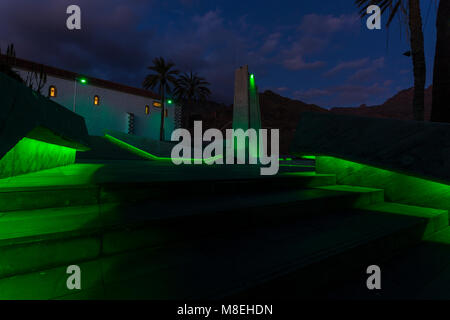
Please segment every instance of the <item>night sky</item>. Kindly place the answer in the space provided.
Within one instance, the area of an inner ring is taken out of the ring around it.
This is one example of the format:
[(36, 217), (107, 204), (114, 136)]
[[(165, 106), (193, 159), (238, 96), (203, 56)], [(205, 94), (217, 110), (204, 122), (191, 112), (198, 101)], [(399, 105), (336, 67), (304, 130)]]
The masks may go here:
[[(382, 19), (383, 31), (368, 31), (366, 21), (360, 19), (353, 0), (299, 0), (295, 1), (211, 0), (35, 0), (1, 0), (0, 5), (0, 44), (3, 54), (8, 43), (13, 42), (19, 57), (89, 75), (140, 87), (148, 66), (154, 57), (161, 56), (173, 60), (181, 71), (194, 70), (211, 82), (214, 100), (232, 104), (234, 69), (248, 63), (251, 71), (255, 74), (260, 91), (270, 89), (282, 95), (325, 107), (371, 105), (381, 103), (400, 90), (413, 86), (412, 66), (411, 59), (401, 55), (410, 48), (406, 30), (396, 19), (388, 32), (384, 26), (387, 17)], [(428, 74), (427, 85), (431, 84), (434, 55), (436, 5), (434, 0), (422, 1)], [(82, 12), (82, 31), (69, 31), (66, 27), (66, 7), (72, 4), (80, 5)]]

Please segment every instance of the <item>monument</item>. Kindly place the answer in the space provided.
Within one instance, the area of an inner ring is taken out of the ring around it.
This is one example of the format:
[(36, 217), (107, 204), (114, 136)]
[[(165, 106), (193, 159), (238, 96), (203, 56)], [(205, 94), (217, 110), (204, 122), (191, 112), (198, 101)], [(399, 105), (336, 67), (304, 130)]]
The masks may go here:
[[(236, 130), (241, 129), (246, 132), (249, 129), (254, 129), (257, 133), (261, 128), (261, 121), (259, 99), (258, 89), (256, 85), (256, 80), (254, 74), (249, 74), (248, 65), (244, 65), (235, 71), (234, 103), (233, 114), (233, 129)], [(243, 148), (245, 146), (235, 146), (235, 149)], [(248, 140), (245, 147), (246, 151), (248, 148)]]

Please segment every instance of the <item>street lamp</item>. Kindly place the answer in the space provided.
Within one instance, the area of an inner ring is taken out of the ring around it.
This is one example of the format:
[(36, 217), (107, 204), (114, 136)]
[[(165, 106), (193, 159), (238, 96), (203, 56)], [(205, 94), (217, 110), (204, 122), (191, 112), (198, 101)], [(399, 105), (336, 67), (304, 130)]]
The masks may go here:
[(87, 79), (83, 77), (76, 77), (74, 83), (74, 97), (73, 108), (73, 112), (77, 111), (76, 110), (76, 99), (77, 87), (77, 83), (79, 82), (84, 85), (85, 84), (87, 84)]

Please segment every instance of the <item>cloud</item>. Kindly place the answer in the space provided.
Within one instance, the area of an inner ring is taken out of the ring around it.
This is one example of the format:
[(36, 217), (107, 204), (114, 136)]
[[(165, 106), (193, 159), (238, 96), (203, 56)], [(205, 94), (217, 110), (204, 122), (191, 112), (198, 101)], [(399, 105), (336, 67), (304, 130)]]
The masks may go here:
[(197, 24), (198, 26), (197, 32), (201, 34), (204, 33), (209, 33), (215, 29), (222, 27), (224, 19), (220, 16), (220, 12), (216, 10), (217, 11), (209, 11), (203, 15), (197, 15), (193, 17), (193, 22)]
[(358, 16), (353, 14), (351, 15), (339, 15), (341, 16), (328, 15), (308, 14), (303, 17), (299, 27), (297, 29), (297, 33), (290, 47), (284, 48), (281, 59), (284, 67), (289, 70), (294, 71), (315, 69), (323, 67), (326, 63), (322, 61), (315, 59), (311, 62), (307, 62), (308, 56), (315, 54), (319, 54), (325, 51), (337, 32), (344, 31), (354, 28), (358, 20)]
[(282, 65), (287, 69), (293, 71), (307, 70), (316, 69), (321, 67), (325, 65), (325, 62), (319, 61), (305, 62), (305, 58), (308, 54), (305, 50), (305, 45), (304, 47), (301, 43), (294, 43), (290, 48), (282, 50), (282, 55), (281, 59), (282, 61)]
[[(3, 50), (9, 42), (14, 42), (19, 57), (92, 76), (140, 87), (143, 79), (148, 72), (146, 68), (154, 57), (161, 56), (174, 61), (181, 71), (197, 71), (211, 82), (215, 99), (232, 102), (234, 68), (238, 63), (254, 61), (257, 69), (260, 56), (250, 58), (249, 47), (256, 45), (236, 30), (230, 27), (233, 23), (224, 19), (219, 10), (211, 10), (199, 15), (183, 17), (183, 21), (176, 24), (169, 20), (162, 28), (160, 23), (148, 18), (148, 12), (152, 12), (155, 1), (129, 0), (125, 3), (118, 0), (73, 0), (74, 4), (80, 5), (82, 16), (82, 31), (69, 31), (65, 25), (67, 17), (66, 10), (67, 5), (72, 3), (64, 0), (15, 0), (14, 5), (0, 1), (0, 20), (6, 28), (0, 28), (0, 39), (5, 39), (0, 44)], [(159, 18), (154, 14), (153, 19)]]
[(382, 57), (372, 61), (367, 67), (359, 69), (355, 73), (350, 76), (350, 80), (360, 82), (373, 81), (377, 75), (377, 71), (383, 68), (385, 64), (385, 60), (384, 57)]
[(344, 14), (339, 16), (329, 15), (308, 14), (303, 17), (299, 30), (304, 33), (312, 35), (326, 35), (350, 29), (356, 27), (359, 22), (359, 16), (356, 14), (352, 14), (348, 15)]
[(302, 56), (293, 56), (295, 57), (288, 58), (284, 60), (283, 64), (286, 69), (294, 71), (304, 70), (308, 70), (320, 68), (325, 65), (325, 62), (321, 61), (309, 62), (305, 62)]
[(356, 60), (343, 62), (342, 62), (338, 64), (334, 67), (325, 73), (324, 76), (329, 77), (333, 76), (339, 73), (340, 71), (348, 69), (353, 69), (360, 68), (364, 66), (369, 62), (369, 58), (364, 58)]
[(269, 35), (264, 43), (261, 48), (261, 51), (263, 54), (272, 52), (273, 51), (279, 46), (279, 42), (282, 35), (280, 32), (276, 32)]
[(96, 76), (95, 70), (102, 69), (105, 76), (123, 82), (132, 81), (139, 68), (143, 69), (148, 60), (147, 52), (152, 51), (142, 39), (150, 41), (154, 38), (153, 30), (139, 28), (139, 21), (144, 18), (144, 12), (152, 6), (151, 1), (145, 3), (139, 0), (130, 0), (131, 5), (124, 5), (121, 1), (112, 0), (108, 1), (104, 0), (97, 1), (79, 0), (73, 2), (81, 7), (82, 29), (79, 31), (69, 31), (66, 27), (67, 16), (66, 11), (69, 1), (51, 0), (30, 1), (26, 0), (15, 0), (13, 5), (7, 1), (2, 1), (0, 5), (0, 20), (5, 27), (0, 28), (0, 39), (4, 39), (0, 46), (5, 47), (8, 42), (15, 42), (17, 56), (50, 65)]
[[(246, 16), (225, 16), (221, 10), (213, 9), (189, 14), (191, 7), (198, 4), (200, 0), (180, 0), (177, 6), (185, 9), (184, 14), (173, 17), (164, 12), (167, 8), (162, 0), (106, 0), (38, 0), (9, 0), (0, 2), (0, 20), (5, 27), (0, 29), (0, 44), (3, 49), (10, 41), (15, 43), (18, 56), (24, 58), (85, 74), (139, 87), (148, 70), (146, 69), (154, 57), (162, 56), (175, 62), (180, 71), (196, 71), (210, 82), (214, 100), (231, 103), (233, 95), (234, 69), (242, 64), (250, 64), (252, 69), (260, 78), (273, 76), (273, 70), (282, 68), (291, 71), (311, 70), (325, 67), (327, 59), (321, 57), (337, 34), (353, 27), (354, 19), (353, 15), (321, 15), (313, 14), (304, 16), (298, 25), (285, 25), (268, 32), (264, 24), (259, 25)], [(66, 7), (70, 4), (80, 5), (82, 12), (82, 31), (68, 31), (65, 25), (67, 16)], [(261, 82), (263, 86), (276, 87), (271, 79), (272, 83)]]

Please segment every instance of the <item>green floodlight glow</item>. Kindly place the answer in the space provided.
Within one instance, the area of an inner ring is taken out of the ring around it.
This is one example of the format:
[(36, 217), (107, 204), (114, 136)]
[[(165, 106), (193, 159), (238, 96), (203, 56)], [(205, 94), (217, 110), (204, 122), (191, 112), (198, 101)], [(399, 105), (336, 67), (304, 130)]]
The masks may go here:
[(302, 156), (299, 158), (306, 160), (316, 160), (316, 156), (310, 156), (304, 155), (306, 156)]
[(166, 102), (169, 104), (172, 104), (173, 102), (174, 101), (170, 99)]
[(346, 185), (350, 185), (382, 189), (384, 190), (386, 201), (410, 205), (446, 210), (450, 209), (450, 185), (389, 170), (328, 156), (319, 156), (316, 160), (316, 172), (320, 174), (336, 174), (337, 184)]
[(20, 141), (0, 159), (0, 178), (9, 177), (36, 171), (67, 165), (75, 162), (76, 149), (48, 143), (25, 137)]
[[(105, 133), (105, 137), (115, 144), (126, 149), (131, 152), (140, 156), (151, 160), (160, 161), (172, 161), (172, 158), (166, 157), (161, 157), (157, 156), (145, 151), (125, 142), (110, 135), (106, 134)], [(223, 155), (219, 155), (205, 159), (185, 158), (176, 158), (173, 160), (179, 160), (188, 161), (192, 162), (197, 160), (201, 160), (205, 163), (212, 163), (219, 159), (223, 158)]]
[(251, 74), (250, 77), (252, 79), (256, 78), (255, 77), (254, 74)]
[(85, 78), (80, 78), (79, 81), (81, 84), (86, 84), (87, 83), (87, 79)]

